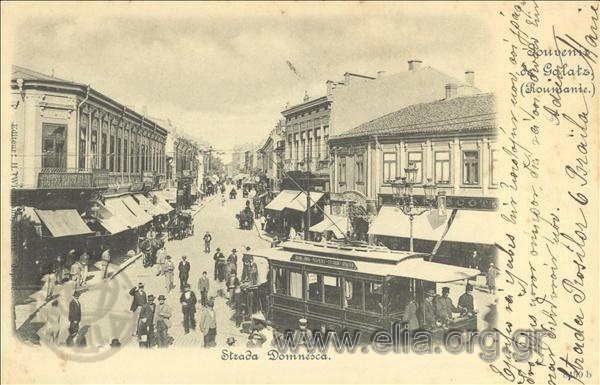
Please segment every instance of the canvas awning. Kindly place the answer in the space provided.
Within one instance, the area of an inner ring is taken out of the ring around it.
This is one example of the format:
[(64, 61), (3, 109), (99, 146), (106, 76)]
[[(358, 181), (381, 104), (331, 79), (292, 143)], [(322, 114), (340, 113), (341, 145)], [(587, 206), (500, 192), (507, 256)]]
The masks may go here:
[(53, 237), (60, 237), (80, 235), (86, 235), (92, 233), (89, 227), (85, 223), (77, 211), (73, 209), (53, 210), (42, 210), (36, 209), (35, 212), (46, 227)]
[(143, 207), (138, 204), (131, 195), (125, 195), (120, 198), (126, 206), (130, 209), (137, 218), (139, 224), (144, 225), (152, 220), (152, 216), (147, 213), (146, 212)]
[(160, 215), (155, 207), (143, 194), (134, 194), (134, 197), (137, 201), (139, 205), (140, 206), (144, 209), (146, 213), (152, 216), (156, 215)]
[(135, 228), (142, 225), (141, 221), (137, 217), (125, 204), (120, 197), (111, 197), (105, 199), (105, 205), (108, 210), (114, 214), (120, 216), (127, 225), (132, 228)]
[[(293, 201), (286, 205), (286, 208), (293, 210), (302, 212), (306, 211), (307, 207), (307, 192), (300, 192), (294, 199)], [(311, 208), (323, 197), (324, 193), (318, 192), (314, 192), (310, 191), (310, 206)]]
[(114, 235), (132, 228), (132, 226), (127, 223), (124, 218), (112, 212), (107, 208), (99, 202), (95, 202), (98, 208), (96, 211), (96, 217), (100, 223), (109, 233)]
[[(496, 240), (494, 223), (498, 220), (496, 212), (468, 210), (458, 210), (444, 239), (446, 241), (483, 244), (493, 245)], [(397, 208), (392, 206), (383, 206), (369, 228), (369, 234), (393, 237), (410, 238), (410, 218)], [(442, 237), (450, 217), (450, 213), (445, 217), (440, 216), (437, 210), (431, 210), (430, 212), (414, 217), (413, 228), (413, 238), (418, 239), (437, 241)]]
[(161, 194), (158, 194), (158, 192), (151, 192), (150, 194), (154, 202), (155, 209), (158, 213), (162, 215), (166, 215), (170, 213), (170, 212), (174, 210), (172, 206), (163, 198)]
[(292, 190), (283, 190), (264, 208), (271, 210), (277, 211), (281, 211), (286, 208), (288, 204), (292, 202), (300, 193), (300, 191)]
[(319, 254), (314, 254), (315, 258), (311, 259), (310, 254), (305, 257), (305, 253), (301, 253), (303, 258), (298, 258), (298, 251), (283, 250), (280, 246), (276, 248), (263, 249), (252, 251), (252, 255), (262, 257), (269, 260), (280, 261), (301, 265), (328, 267), (335, 270), (346, 270), (354, 272), (383, 276), (391, 276), (409, 278), (439, 283), (444, 283), (462, 280), (474, 277), (480, 274), (479, 270), (432, 262), (427, 261), (420, 257), (413, 257), (402, 259), (398, 263), (394, 264), (353, 260), (344, 258), (344, 263), (338, 263), (342, 258), (333, 258)]
[(345, 237), (345, 233), (347, 232), (348, 222), (348, 218), (343, 216), (330, 215), (326, 217), (325, 216), (324, 220), (310, 227), (310, 231), (315, 232), (322, 233), (328, 231), (332, 231), (336, 238), (340, 239)]

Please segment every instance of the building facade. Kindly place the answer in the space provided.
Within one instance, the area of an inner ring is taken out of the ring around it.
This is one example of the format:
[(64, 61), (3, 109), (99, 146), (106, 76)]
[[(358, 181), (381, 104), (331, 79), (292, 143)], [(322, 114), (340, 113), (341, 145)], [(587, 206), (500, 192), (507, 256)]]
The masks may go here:
[(284, 130), (284, 122), (280, 120), (274, 128), (272, 129), (264, 143), (260, 146), (257, 152), (257, 168), (265, 177), (269, 188), (273, 191), (279, 190), (279, 187), (282, 176), (283, 162), (283, 158), (285, 149)]
[[(424, 200), (423, 187), (433, 182), (444, 199), (435, 203), (440, 212), (433, 211), (414, 220), (418, 230), (414, 237), (425, 241), (421, 251), (430, 252), (432, 245), (439, 237), (448, 217), (452, 217), (453, 232), (445, 233), (446, 240), (464, 245), (485, 244), (483, 254), (490, 255), (493, 236), (488, 232), (475, 229), (477, 223), (493, 220), (488, 214), (497, 209), (496, 192), (498, 188), (497, 166), (498, 148), (496, 141), (496, 114), (495, 99), (492, 94), (480, 94), (469, 96), (458, 96), (450, 86), (443, 100), (413, 105), (360, 125), (349, 131), (330, 139), (330, 145), (334, 158), (334, 171), (331, 184), (338, 195), (350, 192), (364, 197), (379, 209), (379, 214), (368, 222), (368, 233), (389, 246), (407, 249), (408, 227), (407, 216), (392, 208), (396, 205), (392, 183), (403, 177), (412, 177), (416, 206), (420, 206)], [(462, 256), (468, 251), (459, 251)], [(469, 231), (469, 226), (475, 226)]]

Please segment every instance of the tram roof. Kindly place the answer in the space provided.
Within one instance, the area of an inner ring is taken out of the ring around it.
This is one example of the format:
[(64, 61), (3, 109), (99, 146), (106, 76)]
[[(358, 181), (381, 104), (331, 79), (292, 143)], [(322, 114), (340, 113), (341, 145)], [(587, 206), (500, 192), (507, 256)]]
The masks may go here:
[[(376, 259), (369, 260), (344, 257), (338, 253), (325, 254), (312, 252), (305, 247), (301, 249), (292, 247), (297, 245), (289, 245), (285, 243), (280, 247), (252, 251), (252, 255), (266, 258), (271, 261), (278, 261), (307, 266), (323, 267), (336, 270), (383, 276), (392, 276), (410, 278), (439, 283), (451, 282), (470, 278), (479, 275), (479, 270), (432, 262), (425, 260), (422, 254), (407, 252), (398, 252), (405, 256), (397, 259), (395, 263), (391, 263)], [(383, 254), (383, 250), (377, 252)]]
[(423, 257), (428, 254), (405, 251), (392, 250), (385, 247), (375, 246), (349, 246), (332, 243), (321, 243), (299, 240), (290, 241), (284, 242), (279, 246), (284, 250), (306, 253), (310, 253), (337, 258), (360, 261), (395, 264), (407, 258), (416, 257)]

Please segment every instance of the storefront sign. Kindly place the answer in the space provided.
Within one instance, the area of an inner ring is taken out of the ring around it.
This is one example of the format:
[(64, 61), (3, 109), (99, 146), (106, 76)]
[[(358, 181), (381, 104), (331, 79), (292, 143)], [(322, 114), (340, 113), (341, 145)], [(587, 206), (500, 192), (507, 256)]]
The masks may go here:
[(297, 254), (293, 254), (290, 261), (296, 262), (309, 263), (318, 265), (348, 269), (353, 270), (358, 270), (354, 262), (350, 261), (345, 261), (314, 256), (302, 255)]
[[(446, 196), (446, 208), (449, 209), (485, 210), (494, 211), (498, 209), (498, 202), (497, 198), (491, 197), (479, 197), (457, 196)], [(380, 194), (380, 205), (394, 204), (393, 196), (388, 194)], [(426, 206), (424, 200), (424, 196), (420, 195), (416, 195), (414, 198), (414, 202), (416, 206)]]

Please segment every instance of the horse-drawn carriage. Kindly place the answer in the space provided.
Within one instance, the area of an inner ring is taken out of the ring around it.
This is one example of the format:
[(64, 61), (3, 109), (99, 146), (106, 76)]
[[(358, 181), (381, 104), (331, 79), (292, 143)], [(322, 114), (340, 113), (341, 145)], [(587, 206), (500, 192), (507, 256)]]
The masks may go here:
[(244, 210), (243, 210), (238, 214), (236, 214), (236, 218), (238, 219), (240, 229), (249, 230), (251, 230), (254, 224), (254, 215), (252, 210), (250, 209), (248, 203), (246, 207)]
[(177, 212), (170, 222), (168, 226), (168, 234), (169, 240), (174, 239), (183, 239), (194, 234), (194, 230), (193, 219), (191, 212), (185, 210)]
[(229, 197), (231, 199), (236, 199), (237, 195), (237, 192), (235, 188), (233, 188), (230, 190)]
[(143, 254), (143, 263), (144, 267), (149, 267), (153, 266), (156, 262), (156, 252), (164, 246), (164, 240), (161, 238), (152, 238), (146, 237), (140, 242), (139, 247)]

